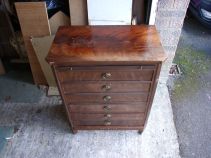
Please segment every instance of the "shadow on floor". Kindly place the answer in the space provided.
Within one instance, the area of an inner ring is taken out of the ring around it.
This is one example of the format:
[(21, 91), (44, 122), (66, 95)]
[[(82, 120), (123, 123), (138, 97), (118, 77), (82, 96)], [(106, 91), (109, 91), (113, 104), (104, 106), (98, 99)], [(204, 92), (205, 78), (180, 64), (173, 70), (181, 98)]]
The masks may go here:
[(44, 95), (44, 92), (40, 90), (37, 86), (33, 84), (33, 80), (29, 65), (30, 64), (12, 64), (6, 61), (4, 63), (6, 70), (6, 74), (0, 76), (0, 103), (10, 102), (19, 103), (17, 102), (24, 103), (35, 103), (39, 102), (40, 98)]

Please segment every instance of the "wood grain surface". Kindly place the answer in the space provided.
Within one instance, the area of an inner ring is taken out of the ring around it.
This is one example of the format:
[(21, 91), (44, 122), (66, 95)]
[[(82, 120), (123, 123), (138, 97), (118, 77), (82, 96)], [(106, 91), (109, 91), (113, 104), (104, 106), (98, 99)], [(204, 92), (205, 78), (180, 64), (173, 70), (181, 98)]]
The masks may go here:
[(117, 61), (148, 61), (146, 62), (155, 61), (164, 61), (166, 58), (166, 56), (161, 45), (158, 34), (156, 30), (155, 26), (139, 25), (141, 26), (80, 26), (60, 27), (57, 33), (53, 43), (50, 51), (47, 57), (47, 61), (50, 63), (78, 62), (92, 61), (93, 62), (102, 61), (100, 62)]
[(46, 3), (44, 2), (16, 2), (15, 5), (18, 17), (20, 24), (23, 37), (28, 57), (30, 63), (31, 69), (35, 84), (37, 84), (46, 85), (47, 83), (39, 62), (33, 48), (30, 40), (32, 36), (34, 37), (45, 36), (50, 35), (50, 29), (49, 25), (47, 12), (46, 7)]
[[(65, 95), (65, 98), (66, 102), (70, 104), (71, 103), (114, 103), (131, 102), (135, 101), (140, 102), (146, 102), (148, 98), (149, 93), (144, 93), (139, 92), (141, 93), (102, 93), (76, 93), (68, 95)], [(106, 102), (104, 98), (108, 96), (110, 96), (111, 99), (107, 101)]]
[[(91, 80), (100, 81), (106, 80), (115, 81), (125, 81), (123, 80), (130, 81), (150, 81), (152, 80), (153, 72), (155, 71), (151, 70), (139, 70), (141, 71), (135, 70), (124, 70), (124, 65), (122, 69), (123, 70), (110, 70), (94, 71), (90, 70), (84, 71), (72, 71), (62, 72), (58, 72), (58, 76), (61, 82), (76, 81), (93, 81)], [(111, 75), (111, 77), (105, 78), (103, 78), (104, 74), (107, 74), (105, 73), (110, 73)]]
[(148, 92), (150, 87), (150, 82), (131, 81), (102, 81), (98, 82), (94, 81), (89, 81), (91, 82), (73, 82), (67, 83), (62, 85), (63, 90), (65, 94), (76, 93), (89, 93), (87, 92), (94, 93), (113, 92)]
[(80, 125), (85, 126), (87, 125), (92, 126), (102, 125), (107, 126), (115, 126), (119, 125), (124, 126), (142, 126), (144, 123), (144, 115), (143, 113), (131, 114), (110, 114), (110, 116), (108, 119), (107, 115), (109, 114), (77, 114), (75, 113), (71, 115), (71, 117), (76, 125)]
[(109, 104), (108, 105), (97, 103), (99, 104), (87, 104), (89, 103), (81, 104), (72, 104), (68, 105), (70, 112), (75, 113), (140, 113), (145, 112), (147, 103), (145, 102), (127, 102), (129, 103), (125, 103)]
[(146, 124), (153, 98), (159, 76), (161, 63), (167, 58), (161, 46), (157, 31), (154, 26), (140, 25), (142, 26), (82, 26), (60, 27), (56, 35), (46, 60), (52, 65), (56, 78), (61, 96), (63, 100), (71, 127), (73, 134), (78, 130), (91, 129), (137, 129), (141, 131)]
[(54, 38), (54, 36), (46, 36), (44, 37), (35, 37), (31, 39), (31, 42), (33, 46), (35, 53), (40, 64), (42, 70), (49, 86), (52, 87), (57, 87), (54, 76), (52, 70), (50, 66), (46, 61), (45, 58), (48, 52)]

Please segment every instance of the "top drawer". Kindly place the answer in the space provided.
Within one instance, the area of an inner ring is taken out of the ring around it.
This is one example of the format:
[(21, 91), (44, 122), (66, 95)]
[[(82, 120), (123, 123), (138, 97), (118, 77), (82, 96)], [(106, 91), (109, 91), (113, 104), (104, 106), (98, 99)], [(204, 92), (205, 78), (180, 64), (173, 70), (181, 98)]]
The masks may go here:
[(76, 81), (107, 81), (105, 80), (112, 81), (122, 81), (126, 80), (133, 81), (151, 81), (152, 79), (155, 68), (155, 65), (144, 65), (142, 66), (106, 66), (86, 67), (58, 67), (56, 68), (56, 72), (58, 77), (61, 82)]

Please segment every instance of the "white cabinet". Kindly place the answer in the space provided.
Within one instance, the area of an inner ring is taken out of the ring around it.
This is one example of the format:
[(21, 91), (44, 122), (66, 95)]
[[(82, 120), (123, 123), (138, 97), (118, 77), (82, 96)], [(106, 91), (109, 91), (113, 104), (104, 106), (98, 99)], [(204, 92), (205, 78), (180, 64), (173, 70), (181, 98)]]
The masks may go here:
[(88, 14), (88, 19), (89, 25), (129, 25), (131, 24), (132, 6), (132, 0), (87, 0)]

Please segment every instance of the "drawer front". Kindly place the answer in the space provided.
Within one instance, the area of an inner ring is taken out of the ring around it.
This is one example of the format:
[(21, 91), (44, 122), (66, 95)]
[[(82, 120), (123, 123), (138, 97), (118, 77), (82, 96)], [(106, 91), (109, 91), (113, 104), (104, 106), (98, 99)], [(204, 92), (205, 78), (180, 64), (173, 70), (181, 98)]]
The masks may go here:
[(144, 115), (143, 113), (131, 114), (109, 114), (110, 115), (108, 118), (108, 114), (77, 114), (72, 113), (71, 115), (74, 125), (83, 126), (142, 126), (144, 122)]
[(97, 82), (93, 81), (95, 82), (74, 82), (70, 83), (62, 84), (62, 88), (64, 92), (64, 94), (75, 93), (84, 93), (107, 92), (148, 92), (150, 87), (150, 83), (145, 83), (138, 81), (113, 81), (111, 82), (107, 81), (101, 82)]
[(148, 93), (102, 93), (74, 93), (76, 94), (65, 95), (65, 100), (68, 104), (73, 103), (89, 103), (87, 102), (94, 103), (110, 103), (127, 102), (135, 102), (133, 101), (140, 102), (146, 102), (148, 97)]
[(140, 113), (145, 112), (147, 104), (146, 102), (138, 102), (136, 103), (130, 103), (124, 104), (126, 103), (120, 104), (107, 104), (109, 105), (101, 104), (72, 104), (68, 106), (70, 111), (70, 112), (75, 113)]
[(113, 66), (109, 67), (110, 66), (106, 66), (104, 67), (92, 67), (88, 68), (84, 67), (75, 67), (68, 69), (59, 69), (56, 71), (59, 79), (62, 83), (72, 81), (151, 81), (153, 76), (154, 70), (154, 68), (149, 68), (151, 67), (144, 69), (140, 67), (142, 66), (121, 66), (123, 67), (115, 66), (117, 67)]

